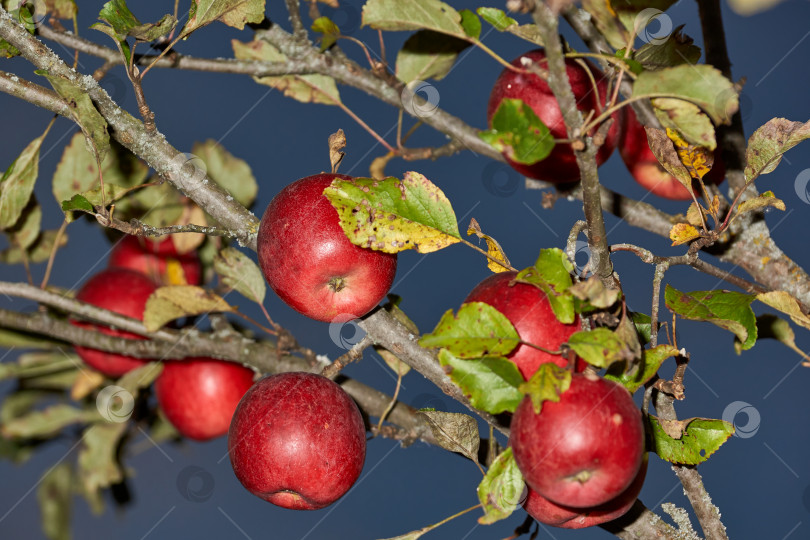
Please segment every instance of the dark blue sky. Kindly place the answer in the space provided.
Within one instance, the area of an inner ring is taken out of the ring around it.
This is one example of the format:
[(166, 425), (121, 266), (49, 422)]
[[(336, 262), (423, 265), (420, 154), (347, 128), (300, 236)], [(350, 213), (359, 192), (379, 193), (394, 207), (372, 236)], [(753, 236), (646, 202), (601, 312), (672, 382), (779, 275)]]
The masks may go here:
[[(121, 514), (109, 508), (97, 518), (78, 497), (74, 509), (73, 536), (129, 539), (196, 538), (371, 539), (395, 536), (432, 523), (474, 504), (480, 474), (473, 464), (447, 452), (418, 443), (406, 449), (389, 440), (370, 440), (364, 472), (354, 489), (335, 505), (314, 513), (281, 510), (247, 493), (231, 473), (224, 438), (208, 443), (165, 444), (156, 449), (139, 434), (123, 460), (131, 471), (135, 503)], [(808, 372), (797, 355), (776, 342), (762, 342), (741, 356), (734, 355), (731, 335), (706, 323), (678, 322), (678, 343), (693, 354), (686, 378), (687, 400), (677, 405), (679, 417), (721, 417), (728, 408), (750, 405), (751, 418), (740, 412), (736, 421), (751, 424), (746, 437), (733, 437), (700, 470), (733, 538), (810, 538), (810, 469), (805, 450), (810, 442)], [(213, 138), (251, 165), (261, 187), (254, 211), (259, 216), (274, 194), (293, 180), (329, 168), (325, 137), (342, 127), (349, 138), (341, 173), (364, 176), (372, 159), (385, 150), (336, 107), (299, 104), (245, 77), (154, 69), (146, 80), (145, 93), (156, 115), (157, 127), (176, 148), (189, 152), (194, 142)], [(445, 191), (464, 227), (472, 216), (501, 243), (516, 268), (531, 265), (541, 247), (562, 247), (569, 228), (581, 215), (581, 203), (560, 200), (553, 210), (541, 210), (539, 191), (526, 191), (519, 176), (483, 157), (467, 152), (434, 162), (391, 162), (385, 172), (397, 176), (408, 170), (420, 171)], [(807, 90), (810, 85), (810, 3), (791, 0), (763, 14), (745, 19), (723, 10), (735, 78), (747, 78), (741, 101), (747, 135), (774, 116), (807, 121), (810, 111)], [(488, 271), (479, 253), (456, 246), (428, 256), (403, 252), (392, 291), (404, 298), (402, 306), (423, 331), (430, 331), (446, 308), (455, 308)], [(44, 471), (61, 459), (76, 460), (72, 439), (52, 445), (20, 467), (0, 461), (0, 538), (41, 538), (35, 486)], [(787, 204), (787, 211), (767, 215), (776, 242), (804, 268), (810, 267), (806, 236), (810, 201), (794, 190), (810, 167), (810, 153), (801, 145), (771, 174), (757, 181), (761, 190), (772, 189)], [(475, 126), (484, 127), (488, 92), (501, 67), (479, 50), (467, 50), (447, 78), (435, 83), (442, 107)], [(72, 288), (106, 262), (107, 243), (98, 227), (81, 220), (68, 227), (69, 245), (58, 253), (52, 284)], [(0, 94), (0, 168), (5, 169), (27, 143), (42, 132), (51, 115)], [(48, 184), (64, 146), (76, 129), (68, 120), (59, 118), (43, 147), (37, 195), (45, 210), (44, 227), (57, 228), (62, 218)], [(327, 325), (301, 317), (268, 293), (266, 309), (306, 345), (334, 359), (342, 352), (330, 338)], [(627, 253), (613, 257), (632, 309), (649, 312), (652, 269)], [(659, 513), (662, 501), (688, 506), (679, 483), (666, 463), (651, 455), (649, 474), (640, 498)], [(477, 511), (428, 534), (426, 538), (490, 539), (508, 537), (524, 516), (520, 510), (508, 520), (489, 527), (476, 525)], [(217, 22), (178, 46), (178, 51), (203, 57), (231, 57), (230, 39), (251, 39)], [(340, 88), (343, 101), (393, 144), (397, 111), (349, 88)], [(683, 254), (684, 247), (671, 248), (666, 240), (607, 217), (609, 241), (641, 244), (659, 254)], [(402, 398), (411, 405), (461, 410), (415, 372), (405, 377)], [(396, 381), (377, 356), (368, 352), (362, 362), (346, 369), (348, 374), (391, 394)], [(599, 171), (604, 184), (634, 198), (646, 197), (615, 154)], [(376, 32), (359, 29), (360, 0), (342, 0), (343, 8), (332, 16), (342, 29), (376, 48)], [(723, 288), (716, 279), (682, 267), (669, 271), (666, 281), (682, 290)], [(483, 41), (508, 60), (531, 48), (519, 39), (489, 31), (485, 24)], [(679, 2), (667, 14), (701, 45), (695, 2)], [(134, 95), (121, 68), (115, 68), (104, 87), (135, 114)], [(106, 36), (88, 29), (103, 2), (81, 2), (80, 27), (82, 35), (109, 46)], [(142, 21), (157, 20), (174, 3), (133, 3), (134, 12)], [(548, 528), (538, 538), (605, 538), (608, 534), (598, 530), (576, 533)], [(414, 146), (443, 144), (444, 137), (423, 126), (409, 143)], [(34, 80), (31, 66), (21, 59), (0, 62), (0, 68)], [(269, 2), (268, 16), (287, 25), (283, 2)], [(25, 280), (21, 267), (0, 267), (2, 280)], [(408, 33), (390, 34), (387, 46), (391, 60)], [(670, 212), (686, 211), (687, 204), (647, 198)], [(90, 74), (100, 62), (82, 55), (80, 71)], [(806, 331), (797, 331), (798, 346), (810, 349)], [(250, 315), (262, 316), (241, 297), (238, 302)], [(479, 3), (451, 2), (457, 9), (479, 7)], [(348, 54), (360, 59), (356, 45), (345, 43)], [(1, 306), (18, 308), (22, 302), (0, 299)], [(563, 26), (566, 36), (576, 48), (580, 42)], [(58, 46), (52, 47), (65, 58), (72, 55)], [(41, 279), (43, 265), (33, 271)]]

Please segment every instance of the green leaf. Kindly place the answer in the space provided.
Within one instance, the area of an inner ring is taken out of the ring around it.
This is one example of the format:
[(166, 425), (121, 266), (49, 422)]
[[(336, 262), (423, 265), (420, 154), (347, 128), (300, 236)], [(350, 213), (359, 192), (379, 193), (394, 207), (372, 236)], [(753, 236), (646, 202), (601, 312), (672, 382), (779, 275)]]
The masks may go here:
[(81, 88), (75, 86), (72, 82), (44, 71), (36, 72), (46, 77), (56, 92), (69, 104), (70, 116), (80, 127), (84, 135), (87, 148), (96, 158), (101, 163), (110, 151), (110, 138), (107, 129), (107, 122), (98, 111), (87, 93)]
[[(47, 230), (41, 232), (33, 243), (25, 251), (26, 255), (25, 260), (32, 264), (40, 263), (48, 260), (58, 237), (59, 241), (57, 248), (66, 245), (68, 238), (63, 232), (60, 236), (58, 231), (54, 230)], [(19, 264), (24, 261), (23, 252), (19, 247), (10, 247), (0, 253), (0, 263), (11, 264)]]
[(461, 19), (460, 23), (466, 35), (475, 40), (479, 39), (481, 31), (481, 21), (475, 13), (467, 9), (464, 9), (459, 12)]
[(151, 385), (162, 372), (163, 366), (162, 362), (155, 361), (138, 367), (128, 372), (117, 380), (116, 385), (127, 391), (135, 397), (137, 396), (140, 390), (146, 388)]
[(200, 158), (205, 163), (207, 175), (215, 182), (229, 193), (234, 199), (245, 207), (249, 207), (255, 201), (258, 190), (257, 182), (249, 164), (245, 160), (235, 157), (220, 144), (211, 138), (202, 143), (195, 143), (192, 148), (192, 154)]
[(88, 200), (87, 198), (79, 194), (75, 194), (70, 200), (62, 201), (61, 207), (64, 212), (79, 211), (94, 214), (95, 210), (92, 204)]
[(452, 381), (462, 389), (463, 393), (469, 398), (472, 405), (477, 408), (493, 414), (498, 414), (505, 411), (514, 412), (524, 395), (518, 390), (519, 385), (524, 382), (523, 378), (515, 364), (504, 358), (492, 357), (475, 360), (466, 360), (455, 357), (445, 349), (441, 349), (438, 356), (440, 363), (447, 370)]
[(131, 60), (131, 50), (125, 38), (121, 38), (114, 28), (104, 23), (94, 23), (90, 28), (101, 32), (107, 35), (115, 41), (117, 46), (128, 64)]
[[(4, 328), (0, 328), (0, 347), (5, 348), (25, 348), (30, 349), (34, 348), (43, 349), (52, 349), (57, 347), (59, 342), (43, 336), (21, 332)], [(0, 367), (0, 374), (3, 371)]]
[(89, 495), (96, 494), (99, 490), (121, 482), (124, 478), (123, 470), (118, 461), (118, 446), (121, 438), (126, 431), (127, 422), (107, 422), (93, 424), (84, 430), (78, 457), (78, 476), (81, 480), (82, 487), (85, 494)]
[(49, 15), (56, 18), (63, 19), (72, 19), (77, 14), (78, 9), (74, 0), (44, 0), (45, 6)]
[(123, 40), (128, 36), (131, 29), (140, 26), (140, 22), (129, 9), (125, 0), (112, 0), (104, 4), (98, 16), (99, 19), (109, 24), (115, 34), (115, 38), (119, 41)]
[(750, 306), (751, 302), (755, 299), (755, 295), (719, 290), (683, 293), (667, 285), (665, 291), (665, 303), (670, 310), (685, 319), (707, 321), (732, 332), (742, 344), (743, 351), (749, 349), (755, 344), (757, 335), (755, 315)]
[(171, 32), (176, 26), (178, 22), (172, 14), (166, 14), (157, 23), (148, 23), (136, 26), (129, 30), (129, 35), (140, 41), (149, 42), (156, 40)]
[(184, 195), (167, 181), (157, 186), (153, 186), (135, 191), (131, 197), (126, 198), (121, 202), (126, 202), (124, 213), (129, 216), (138, 218), (147, 225), (155, 227), (162, 227), (177, 224), (182, 218), (185, 208)]
[(568, 345), (581, 357), (590, 364), (600, 368), (605, 368), (616, 362), (625, 361), (629, 362), (634, 360), (627, 346), (613, 331), (603, 327), (585, 331), (577, 331), (568, 338)]
[(439, 446), (453, 452), (459, 453), (478, 464), (478, 453), (480, 442), (480, 438), (477, 421), (468, 415), (460, 413), (454, 413), (438, 411), (419, 411), (419, 415), (425, 418)]
[(160, 286), (147, 300), (144, 312), (143, 322), (147, 331), (154, 332), (169, 322), (182, 317), (199, 315), (214, 312), (230, 312), (236, 310), (221, 297), (200, 287), (188, 285)]
[(555, 144), (548, 128), (534, 112), (530, 106), (518, 99), (507, 98), (502, 100), (492, 119), (491, 129), (479, 133), (479, 137), (500, 152), (504, 152), (513, 161), (524, 164), (533, 164), (546, 158), (551, 152)]
[(492, 25), (497, 30), (501, 32), (507, 30), (510, 26), (519, 24), (516, 20), (510, 17), (501, 9), (484, 7), (477, 8), (478, 15)]
[(455, 214), (449, 201), (441, 190), (421, 174), (414, 172), (406, 172), (402, 181), (392, 177), (381, 180), (369, 178), (356, 178), (349, 180), (337, 178), (323, 192), (337, 210), (343, 229), (350, 241), (356, 245), (395, 254), (408, 249), (414, 249), (421, 253), (429, 253), (461, 241)]
[(570, 292), (572, 281), (570, 273), (573, 268), (565, 253), (557, 248), (542, 249), (533, 267), (526, 268), (517, 274), (516, 281), (528, 283), (538, 287), (544, 292), (557, 319), (566, 324), (574, 323), (576, 317), (574, 296)]
[(642, 351), (642, 363), (640, 368), (631, 373), (628, 372), (616, 374), (610, 372), (605, 374), (604, 378), (621, 384), (632, 394), (641, 387), (656, 374), (663, 362), (670, 357), (675, 357), (679, 355), (679, 350), (670, 345), (663, 344), (651, 349), (646, 349)]
[(90, 410), (79, 409), (67, 404), (56, 404), (41, 410), (36, 410), (14, 419), (1, 427), (0, 432), (4, 437), (17, 438), (51, 438), (57, 434), (66, 427), (98, 419), (96, 409)]
[(631, 57), (627, 57), (627, 52), (625, 48), (617, 50), (614, 56), (619, 59), (623, 61), (629, 71), (637, 75), (641, 73), (644, 69), (641, 63)]
[(396, 65), (396, 77), (405, 83), (432, 78), (438, 80), (442, 79), (452, 68), (461, 51), (470, 46), (470, 42), (428, 30), (417, 32), (407, 39), (397, 56)]
[[(340, 102), (339, 91), (333, 78), (322, 75), (293, 75), (254, 77), (255, 82), (272, 87), (280, 91), (285, 95), (304, 103), (315, 103), (333, 105)], [(247, 60), (256, 60), (272, 62), (287, 62), (287, 57), (266, 41), (260, 40), (244, 43), (237, 40), (231, 40), (236, 59)]]
[(735, 217), (740, 216), (753, 211), (760, 211), (770, 207), (783, 211), (786, 209), (784, 202), (780, 199), (776, 198), (772, 191), (767, 191), (758, 196), (745, 200), (739, 204)]
[(720, 71), (709, 65), (691, 65), (687, 64), (653, 71), (645, 71), (638, 76), (633, 89), (633, 98), (646, 97), (668, 97), (688, 101), (698, 106), (707, 113), (715, 124), (730, 124), (731, 116), (739, 109), (738, 95), (732, 82), (725, 78)]
[(638, 334), (639, 339), (642, 345), (645, 345), (651, 341), (652, 331), (652, 322), (650, 316), (640, 312), (635, 312), (629, 311), (628, 314), (632, 320)]
[(536, 371), (529, 380), (520, 385), (519, 390), (531, 399), (533, 408), (536, 414), (540, 414), (542, 410), (542, 406), (545, 401), (559, 402), (561, 394), (567, 390), (570, 386), (572, 375), (570, 371), (560, 367), (552, 362), (547, 362), (540, 365)]
[(224, 283), (229, 287), (236, 290), (245, 297), (259, 304), (263, 303), (266, 292), (266, 284), (262, 272), (253, 260), (239, 250), (228, 246), (220, 252), (214, 260), (213, 264), (215, 272), (221, 276)]
[(671, 98), (658, 98), (651, 100), (656, 115), (663, 127), (672, 129), (680, 133), (687, 142), (713, 150), (716, 150), (716, 138), (714, 126), (708, 116), (702, 112), (698, 106), (690, 102)]
[(31, 197), (38, 174), (38, 165), (41, 145), (50, 128), (50, 125), (43, 134), (27, 145), (16, 159), (11, 164), (0, 179), (0, 230), (10, 228), (17, 222)]
[(763, 339), (767, 338), (776, 339), (801, 356), (804, 360), (804, 366), (810, 366), (810, 357), (797, 346), (795, 342), (795, 334), (787, 321), (772, 314), (764, 314), (757, 317), (757, 323), (758, 339)]
[(12, 378), (22, 379), (68, 370), (72, 370), (76, 368), (78, 364), (75, 356), (72, 356), (60, 351), (54, 352), (44, 352), (28, 353), (20, 355), (15, 362), (6, 362), (0, 363), (0, 380)]
[(37, 497), (40, 507), (42, 527), (45, 536), (50, 540), (70, 540), (72, 536), (70, 528), (70, 520), (74, 486), (73, 464), (69, 462), (61, 462), (47, 471), (37, 489)]
[(810, 137), (810, 122), (793, 122), (783, 118), (773, 118), (758, 129), (749, 137), (746, 155), (745, 177), (747, 182), (751, 182), (759, 176), (773, 171), (781, 161), (783, 154), (801, 142)]
[(576, 302), (577, 312), (591, 311), (595, 309), (603, 309), (614, 305), (621, 295), (621, 291), (617, 289), (609, 289), (604, 285), (600, 279), (595, 276), (591, 276), (590, 278), (572, 285), (569, 290), (580, 302)]
[(19, 50), (14, 46), (5, 40), (0, 39), (0, 58), (12, 58), (21, 54)]
[(314, 31), (323, 34), (320, 47), (321, 52), (325, 51), (335, 43), (340, 35), (339, 27), (327, 17), (321, 16), (313, 21), (311, 28)]
[(477, 9), (478, 15), (492, 25), (496, 30), (501, 32), (505, 31), (517, 36), (536, 45), (543, 46), (542, 38), (536, 25), (532, 24), (519, 25), (516, 20), (508, 16), (502, 9), (482, 7)]
[(525, 484), (521, 473), (515, 461), (511, 448), (507, 448), (504, 452), (500, 453), (488, 470), (485, 476), (479, 485), (477, 491), (479, 500), (484, 510), (484, 515), (477, 520), (481, 524), (491, 524), (510, 516), (520, 503), (525, 488)]
[[(52, 187), (55, 198), (60, 204), (64, 201), (72, 199), (74, 194), (86, 194), (91, 191), (95, 192), (100, 188), (98, 166), (92, 154), (87, 149), (84, 143), (84, 138), (81, 133), (75, 133), (64, 151), (54, 174)], [(111, 146), (111, 151), (102, 162), (101, 172), (105, 183), (105, 188), (109, 185), (115, 185), (124, 188), (131, 188), (142, 184), (147, 177), (149, 169), (145, 163), (114, 141)]]
[(810, 317), (804, 313), (797, 299), (785, 291), (769, 291), (771, 292), (761, 293), (756, 296), (756, 299), (777, 310), (790, 316), (791, 320), (796, 324), (808, 329), (810, 329)]
[(444, 348), (457, 357), (467, 359), (488, 356), (506, 356), (520, 343), (520, 337), (510, 321), (502, 314), (491, 306), (482, 302), (464, 303), (454, 317), (452, 310), (448, 310), (442, 317), (433, 332), (425, 335), (418, 341), (421, 346), (431, 348)]
[(229, 26), (242, 30), (247, 23), (261, 23), (265, 17), (265, 0), (192, 0), (188, 20), (181, 33), (181, 37), (185, 38), (193, 32), (215, 21), (219, 20)]
[(451, 6), (438, 0), (414, 0), (406, 2), (399, 0), (368, 0), (362, 8), (362, 24), (376, 29), (394, 31), (427, 29), (465, 39), (466, 34), (461, 24), (461, 15)]
[(671, 32), (664, 42), (657, 41), (650, 43), (646, 43), (635, 53), (634, 57), (646, 70), (655, 70), (685, 64), (696, 64), (701, 56), (701, 49), (693, 44), (694, 40), (690, 37), (682, 33), (684, 25), (680, 25)]
[(649, 415), (654, 452), (662, 459), (672, 463), (690, 465), (696, 465), (705, 461), (735, 432), (733, 424), (720, 420), (693, 418), (680, 421), (667, 421), (659, 419), (653, 415)]
[(42, 218), (42, 210), (34, 195), (32, 195), (27, 206), (24, 209), (14, 226), (6, 230), (8, 237), (9, 245), (24, 249), (28, 248), (35, 242), (39, 235)]

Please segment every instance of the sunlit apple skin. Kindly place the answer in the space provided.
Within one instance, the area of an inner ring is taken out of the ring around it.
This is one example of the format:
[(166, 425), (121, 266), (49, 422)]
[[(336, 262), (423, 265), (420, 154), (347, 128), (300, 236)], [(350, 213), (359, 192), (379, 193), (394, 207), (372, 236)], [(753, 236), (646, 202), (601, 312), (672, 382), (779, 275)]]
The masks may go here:
[(627, 390), (617, 383), (589, 374), (573, 374), (570, 388), (561, 394), (559, 402), (544, 401), (540, 415), (535, 413), (530, 397), (526, 396), (512, 416), (510, 441), (516, 462), (528, 486), (544, 497), (560, 505), (581, 508), (593, 507), (606, 503), (626, 490), (639, 471), (644, 451), (644, 431), (640, 412)]
[(300, 510), (315, 510), (333, 503), (349, 490), (360, 475), (364, 463), (366, 443), (364, 423), (356, 404), (340, 386), (325, 377), (308, 373), (284, 373), (260, 379), (243, 397), (233, 417), (228, 436), (229, 453), (234, 472), (245, 488), (256, 496), (281, 507)]
[[(550, 130), (550, 136), (556, 139), (568, 139), (562, 112), (554, 95), (547, 83), (534, 73), (519, 73), (505, 68), (496, 81), (490, 95), (487, 112), (489, 125), (502, 100), (506, 98), (520, 99), (528, 105)], [(504, 156), (511, 167), (525, 176), (554, 183), (567, 183), (579, 180), (580, 173), (571, 144), (562, 143), (556, 145), (545, 159), (530, 165), (515, 162), (504, 152)], [(607, 99), (608, 87), (603, 73), (593, 65), (589, 65), (594, 77), (599, 94), (598, 99), (586, 70), (573, 59), (566, 59), (566, 69), (579, 110), (586, 116), (592, 109), (597, 116), (602, 112)], [(624, 114), (623, 108), (612, 115), (613, 122), (608, 131), (605, 141), (596, 154), (597, 166), (607, 160), (617, 145), (622, 128)], [(541, 69), (547, 69), (544, 50), (538, 49), (526, 53), (511, 62), (516, 67), (524, 69), (521, 58), (529, 58)]]
[(528, 495), (522, 506), (535, 520), (541, 523), (559, 528), (574, 529), (580, 529), (595, 526), (615, 520), (627, 513), (633, 505), (641, 491), (646, 475), (649, 456), (645, 453), (638, 473), (628, 488), (616, 497), (601, 505), (586, 509), (562, 506), (552, 502), (531, 489), (528, 489)]
[(202, 276), (201, 265), (196, 252), (178, 254), (170, 237), (158, 242), (132, 235), (128, 235), (121, 239), (115, 246), (110, 254), (108, 266), (126, 268), (139, 272), (148, 276), (158, 283), (169, 284), (167, 268), (170, 260), (176, 260), (182, 269), (187, 283), (191, 285), (200, 285)]
[[(135, 319), (142, 320), (147, 299), (156, 288), (156, 284), (143, 274), (131, 270), (119, 268), (108, 268), (91, 277), (77, 293), (76, 299)], [(75, 346), (75, 351), (86, 364), (109, 377), (118, 377), (144, 364), (146, 360), (79, 346)], [(74, 325), (96, 329), (104, 334), (135, 339), (144, 339), (138, 335), (124, 331), (77, 321), (71, 321)]]
[[(575, 316), (574, 322), (570, 324), (561, 323), (554, 314), (544, 292), (535, 286), (524, 283), (509, 284), (518, 276), (516, 272), (511, 271), (491, 275), (478, 284), (469, 294), (464, 302), (483, 302), (495, 308), (509, 319), (523, 341), (534, 344), (549, 350), (556, 351), (572, 334), (580, 329), (579, 317)], [(553, 355), (521, 343), (507, 357), (515, 363), (526, 381), (531, 377), (542, 363), (552, 362), (561, 367), (567, 367), (568, 360), (559, 355)], [(585, 365), (580, 359), (578, 369), (584, 369)]]
[(253, 384), (254, 372), (236, 363), (220, 361), (208, 358), (190, 358), (176, 361), (167, 361), (163, 363), (163, 370), (155, 382), (154, 388), (157, 400), (166, 417), (182, 436), (199, 441), (206, 441), (226, 434), (239, 401)]
[[(644, 126), (638, 121), (632, 107), (627, 106), (625, 129), (619, 147), (619, 152), (625, 164), (635, 180), (652, 194), (671, 200), (692, 200), (689, 192), (678, 180), (667, 172), (659, 162), (650, 148)], [(720, 184), (724, 180), (725, 170), (718, 148), (715, 152), (715, 164), (703, 179), (705, 184)], [(701, 191), (697, 182), (693, 180), (693, 185), (696, 195), (700, 195)]]
[(330, 322), (344, 322), (364, 315), (376, 306), (389, 290), (395, 276), (397, 261), (396, 255), (359, 247), (349, 241), (340, 225), (337, 212), (322, 192), (336, 178), (351, 180), (349, 176), (321, 173), (298, 180), (284, 188), (269, 204), (261, 220), (257, 240), (259, 264), (268, 283), (284, 302), (297, 311), (316, 320)]

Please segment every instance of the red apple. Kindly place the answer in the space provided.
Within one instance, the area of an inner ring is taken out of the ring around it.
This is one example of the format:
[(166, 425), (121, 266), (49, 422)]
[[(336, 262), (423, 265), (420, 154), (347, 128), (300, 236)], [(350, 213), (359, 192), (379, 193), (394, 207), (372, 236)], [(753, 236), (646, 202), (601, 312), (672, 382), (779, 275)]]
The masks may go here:
[[(628, 169), (636, 181), (654, 195), (673, 200), (692, 200), (689, 192), (676, 178), (669, 174), (659, 162), (650, 148), (644, 127), (637, 119), (632, 107), (627, 106), (625, 129), (619, 147), (620, 154)], [(720, 184), (725, 178), (725, 169), (723, 163), (719, 158), (720, 152), (718, 148), (715, 152), (715, 165), (703, 178), (705, 184)], [(698, 196), (702, 194), (698, 182), (693, 180), (693, 188)]]
[(523, 504), (524, 509), (536, 520), (541, 523), (559, 528), (576, 529), (591, 527), (617, 519), (627, 513), (633, 505), (642, 489), (647, 470), (648, 459), (646, 452), (638, 473), (628, 488), (616, 497), (601, 505), (585, 509), (562, 506), (552, 502), (531, 489), (528, 489), (528, 495)]
[[(142, 320), (147, 299), (156, 288), (155, 283), (147, 277), (135, 271), (119, 268), (108, 268), (90, 278), (76, 294), (77, 299), (131, 318)], [(79, 346), (75, 346), (76, 352), (84, 362), (101, 373), (111, 377), (118, 377), (144, 364), (144, 360), (122, 355)], [(104, 334), (135, 339), (143, 339), (141, 336), (128, 332), (90, 324), (85, 322), (71, 321), (74, 325), (96, 329)]]
[[(547, 82), (534, 73), (518, 73), (506, 68), (497, 79), (490, 95), (487, 112), (488, 121), (491, 127), (492, 119), (502, 100), (506, 98), (519, 99), (528, 105), (550, 130), (550, 136), (556, 139), (568, 139), (562, 112)], [(579, 181), (580, 173), (571, 144), (562, 143), (557, 145), (545, 159), (530, 165), (518, 163), (504, 153), (506, 160), (517, 171), (527, 177), (555, 183)], [(596, 116), (602, 113), (607, 101), (608, 87), (605, 75), (595, 66), (588, 64), (596, 83), (597, 94), (585, 68), (573, 59), (566, 59), (566, 70), (579, 109), (585, 117), (592, 110)], [(623, 122), (623, 108), (612, 115), (613, 122), (609, 129), (604, 143), (597, 152), (596, 159), (598, 165), (606, 161), (617, 145)], [(523, 59), (530, 59), (539, 69), (547, 69), (544, 50), (538, 49), (526, 53), (512, 61), (512, 65), (524, 70)]]
[(578, 508), (594, 507), (606, 503), (626, 490), (638, 473), (644, 451), (644, 431), (641, 415), (630, 394), (623, 386), (591, 374), (573, 374), (569, 389), (561, 394), (559, 402), (544, 401), (540, 415), (535, 413), (530, 396), (526, 396), (512, 416), (510, 441), (516, 462), (528, 486), (544, 497), (560, 505)]
[(166, 238), (158, 242), (137, 236), (127, 235), (116, 244), (110, 255), (108, 266), (127, 268), (137, 271), (150, 277), (157, 282), (171, 285), (168, 274), (168, 266), (171, 261), (178, 263), (183, 272), (187, 285), (199, 285), (201, 281), (201, 267), (199, 258), (194, 251), (179, 255), (171, 238)]
[(195, 440), (204, 441), (224, 435), (228, 431), (232, 417), (241, 398), (253, 384), (254, 371), (238, 364), (206, 358), (190, 358), (182, 360), (164, 362), (164, 369), (155, 382), (155, 392), (159, 405), (172, 425), (184, 436)]
[(366, 442), (364, 422), (356, 404), (339, 385), (320, 375), (293, 372), (269, 376), (257, 382), (242, 398), (232, 419), (228, 437), (229, 454), (235, 475), (247, 490), (268, 502), (290, 509), (315, 510), (333, 503), (349, 490), (359, 476), (364, 463)]
[[(554, 314), (544, 292), (533, 285), (522, 283), (509, 284), (516, 278), (517, 272), (503, 272), (491, 275), (478, 284), (469, 294), (464, 302), (483, 302), (495, 308), (510, 320), (522, 340), (542, 347), (549, 350), (558, 350), (574, 332), (580, 330), (579, 316), (576, 316), (574, 322), (570, 324), (561, 323)], [(542, 363), (552, 362), (561, 367), (566, 367), (569, 361), (561, 356), (550, 354), (521, 343), (507, 357), (515, 363), (526, 381), (531, 377)], [(585, 365), (580, 359), (578, 369), (584, 369)]]
[(337, 212), (322, 192), (336, 178), (351, 180), (349, 176), (324, 173), (300, 179), (285, 187), (269, 204), (260, 223), (257, 242), (258, 260), (267, 282), (285, 303), (302, 314), (317, 320), (329, 322), (344, 322), (364, 315), (377, 305), (389, 290), (396, 272), (396, 255), (359, 247), (349, 241), (340, 225)]

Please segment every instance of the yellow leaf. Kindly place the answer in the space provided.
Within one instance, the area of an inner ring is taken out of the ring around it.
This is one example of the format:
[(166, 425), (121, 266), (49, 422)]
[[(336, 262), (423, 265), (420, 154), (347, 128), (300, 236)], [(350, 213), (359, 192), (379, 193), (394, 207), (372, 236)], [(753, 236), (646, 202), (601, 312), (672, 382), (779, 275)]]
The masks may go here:
[(673, 143), (681, 161), (693, 178), (700, 179), (711, 170), (714, 160), (713, 152), (704, 147), (691, 144), (682, 138), (678, 132), (670, 128), (666, 128), (667, 135)]
[(798, 301), (794, 297), (788, 293), (783, 291), (770, 291), (772, 292), (761, 293), (756, 296), (758, 300), (779, 311), (788, 315), (794, 323), (804, 327), (810, 329), (810, 317), (802, 311)]
[(176, 258), (168, 258), (166, 261), (166, 280), (169, 285), (188, 285), (184, 270), (181, 263)]
[(75, 380), (70, 392), (71, 399), (77, 401), (84, 398), (103, 383), (105, 379), (104, 375), (96, 371), (88, 369), (80, 369)]
[(669, 235), (672, 241), (672, 246), (682, 245), (700, 237), (699, 231), (692, 225), (684, 223), (678, 223), (673, 226)]
[(686, 215), (687, 222), (692, 225), (696, 227), (703, 227), (703, 220), (701, 216), (701, 210), (706, 213), (706, 209), (697, 203), (693, 202), (690, 205)]
[[(205, 238), (205, 234), (192, 232), (190, 233), (179, 233), (171, 235), (172, 243), (179, 254), (185, 254), (191, 252), (201, 245)], [(208, 225), (205, 213), (199, 206), (189, 200), (184, 207), (180, 219), (174, 224), (179, 225), (189, 225), (191, 224), (204, 226)]]
[(492, 272), (497, 273), (509, 271), (511, 265), (505, 253), (497, 241), (488, 235), (484, 234), (481, 229), (479, 224), (475, 218), (472, 218), (469, 226), (467, 230), (467, 235), (476, 235), (477, 237), (485, 240), (487, 244), (487, 253), (491, 258), (487, 258), (488, 267)]
[(183, 317), (205, 314), (212, 312), (231, 312), (236, 309), (231, 306), (221, 297), (214, 293), (197, 286), (181, 285), (159, 287), (147, 300), (143, 319), (144, 325), (149, 332), (154, 332), (170, 321)]

